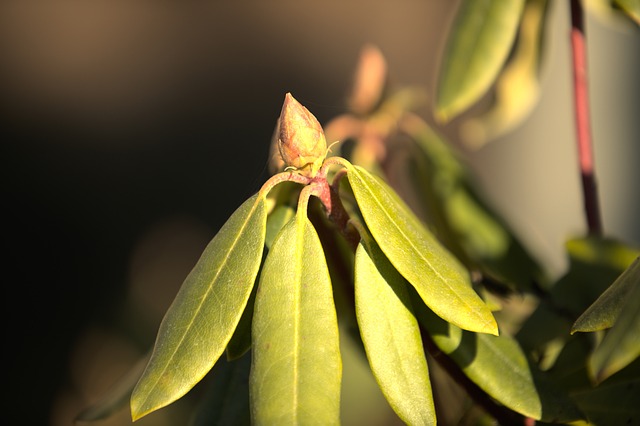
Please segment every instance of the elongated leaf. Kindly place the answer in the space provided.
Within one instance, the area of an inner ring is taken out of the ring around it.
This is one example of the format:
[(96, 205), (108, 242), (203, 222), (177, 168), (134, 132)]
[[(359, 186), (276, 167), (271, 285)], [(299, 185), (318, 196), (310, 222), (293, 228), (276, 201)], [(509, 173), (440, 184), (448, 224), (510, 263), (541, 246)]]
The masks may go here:
[(338, 424), (340, 411), (341, 364), (337, 321), (330, 279), (321, 243), (315, 230), (304, 212), (299, 211), (296, 217), (285, 226), (276, 238), (264, 264), (257, 293), (252, 330), (253, 363), (250, 380), (252, 423), (259, 425), (318, 424), (325, 425)]
[(589, 362), (589, 370), (592, 378), (598, 383), (619, 371), (640, 356), (640, 260), (636, 259), (630, 268), (625, 271), (618, 281), (614, 283), (629, 281), (631, 288), (626, 294), (626, 298), (612, 328), (608, 330), (604, 338), (592, 355)]
[(222, 354), (236, 327), (252, 290), (261, 261), (265, 238), (266, 216), (264, 197), (257, 193), (236, 210), (205, 249), (201, 257), (186, 279), (161, 323), (155, 346), (148, 365), (132, 394), (131, 404), (132, 416), (135, 420), (176, 400), (189, 391), (211, 368)]
[(614, 239), (595, 236), (567, 240), (566, 247), (569, 257), (569, 270), (552, 287), (550, 291), (551, 301), (543, 300), (534, 312), (523, 324), (517, 335), (518, 339), (524, 347), (540, 353), (544, 346), (557, 339), (567, 338), (572, 326), (571, 316), (577, 317), (583, 313), (640, 254), (640, 250), (629, 246)]
[(515, 339), (504, 335), (496, 336), (469, 333), (443, 321), (427, 309), (419, 309), (418, 314), (419, 320), (438, 348), (454, 360), (469, 378), (492, 397), (512, 410), (537, 420), (563, 422), (580, 419), (584, 416), (566, 394), (532, 372), (525, 355)]
[(634, 301), (630, 299), (629, 294), (635, 286), (640, 286), (640, 258), (637, 258), (628, 269), (623, 272), (614, 282), (575, 322), (572, 328), (571, 333), (603, 330), (613, 326), (620, 313), (627, 302), (633, 303)]
[(461, 136), (466, 145), (477, 150), (486, 143), (499, 137), (520, 125), (530, 114), (538, 102), (540, 94), (539, 76), (543, 37), (546, 33), (546, 12), (549, 0), (530, 0), (526, 2), (513, 51), (508, 61), (497, 77), (492, 102), (488, 109), (464, 122), (461, 128)]
[(357, 248), (355, 262), (355, 299), (358, 323), (370, 366), (383, 393), (398, 416), (407, 424), (436, 424), (436, 418), (427, 364), (417, 321), (410, 307), (411, 303), (405, 285), (405, 281), (397, 272), (385, 257), (375, 243), (371, 241), (366, 249), (361, 243)]
[(448, 120), (465, 110), (482, 97), (495, 80), (507, 57), (514, 41), (525, 1), (521, 0), (474, 0), (461, 2), (445, 49), (442, 68), (441, 66), (436, 103), (436, 115), (443, 121)]
[(498, 334), (498, 327), (490, 310), (471, 287), (468, 274), (460, 264), (435, 238), (419, 221), (409, 209), (387, 185), (358, 166), (349, 165), (348, 178), (362, 214), (371, 233), (383, 252), (394, 266), (416, 289), (427, 306), (444, 319), (466, 330)]

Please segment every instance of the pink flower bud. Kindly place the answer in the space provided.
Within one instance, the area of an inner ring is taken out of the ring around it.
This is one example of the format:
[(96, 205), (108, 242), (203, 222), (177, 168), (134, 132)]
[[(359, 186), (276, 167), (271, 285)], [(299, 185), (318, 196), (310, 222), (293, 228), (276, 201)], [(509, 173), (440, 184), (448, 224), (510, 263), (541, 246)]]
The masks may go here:
[(277, 139), (278, 150), (285, 166), (294, 169), (307, 176), (313, 177), (321, 166), (325, 158), (327, 149), (324, 132), (317, 118), (287, 92), (279, 120), (279, 128), (277, 132)]

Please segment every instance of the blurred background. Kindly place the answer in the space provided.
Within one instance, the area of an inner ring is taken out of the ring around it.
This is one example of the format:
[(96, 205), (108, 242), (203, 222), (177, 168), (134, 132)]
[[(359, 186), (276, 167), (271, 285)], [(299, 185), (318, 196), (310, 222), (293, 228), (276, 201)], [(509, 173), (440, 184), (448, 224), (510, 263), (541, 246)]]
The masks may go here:
[[(69, 425), (82, 408), (98, 399), (152, 345), (161, 317), (202, 250), (231, 213), (264, 183), (271, 135), (286, 92), (290, 92), (323, 123), (343, 112), (361, 48), (367, 43), (377, 44), (387, 59), (392, 84), (424, 87), (434, 94), (438, 60), (457, 2), (433, 1), (368, 2), (364, 1), (125, 2), (121, 1), (4, 1), (0, 7), (0, 124), (2, 135), (2, 196), (5, 215), (5, 348), (9, 395), (2, 418), (12, 425)], [(465, 152), (485, 193), (554, 274), (561, 274), (566, 266), (562, 245), (567, 238), (585, 231), (574, 140), (570, 61), (568, 2), (552, 2), (545, 46), (541, 99), (530, 117), (518, 128), (478, 150)], [(589, 13), (587, 23), (595, 162), (606, 234), (640, 245), (640, 166), (640, 82), (640, 32), (637, 27)], [(351, 409), (345, 424), (389, 424), (392, 417), (377, 393), (360, 389), (345, 398)], [(190, 406), (179, 401), (165, 414), (154, 414), (139, 424), (175, 424)], [(350, 373), (345, 359), (345, 385), (372, 380), (356, 361)], [(130, 424), (127, 409), (105, 424)], [(457, 143), (456, 122), (440, 129)], [(428, 107), (421, 113), (431, 122)]]

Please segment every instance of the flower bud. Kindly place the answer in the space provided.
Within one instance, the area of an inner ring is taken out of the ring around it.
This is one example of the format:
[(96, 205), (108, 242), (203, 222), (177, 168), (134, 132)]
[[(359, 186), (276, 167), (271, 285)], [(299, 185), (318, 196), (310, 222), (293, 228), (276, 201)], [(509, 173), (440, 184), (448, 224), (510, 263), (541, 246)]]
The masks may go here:
[(279, 152), (285, 166), (293, 168), (306, 176), (313, 177), (321, 166), (325, 158), (327, 149), (324, 132), (317, 118), (287, 92), (279, 119), (278, 138), (277, 143)]

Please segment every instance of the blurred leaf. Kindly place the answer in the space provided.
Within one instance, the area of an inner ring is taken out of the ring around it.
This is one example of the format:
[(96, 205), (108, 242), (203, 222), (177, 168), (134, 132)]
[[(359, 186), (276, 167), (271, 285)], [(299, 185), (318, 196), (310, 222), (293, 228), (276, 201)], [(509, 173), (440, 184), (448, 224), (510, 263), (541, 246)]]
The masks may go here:
[(417, 308), (419, 320), (438, 348), (456, 362), (467, 376), (483, 390), (502, 404), (519, 413), (537, 420), (563, 422), (579, 419), (583, 417), (580, 411), (566, 394), (547, 380), (533, 372), (524, 353), (515, 339), (505, 335), (495, 336), (479, 333), (470, 333), (443, 321), (427, 308)]
[(107, 419), (125, 406), (130, 398), (133, 389), (140, 377), (149, 359), (149, 353), (134, 364), (127, 373), (120, 378), (118, 380), (99, 401), (83, 410), (76, 418), (76, 422), (90, 422)]
[(211, 368), (222, 354), (238, 323), (251, 293), (260, 264), (264, 245), (266, 222), (266, 211), (264, 197), (257, 193), (237, 209), (206, 248), (195, 266), (186, 279), (160, 325), (157, 340), (148, 365), (132, 394), (131, 403), (132, 416), (134, 420), (173, 402), (188, 392)]
[(613, 425), (635, 425), (640, 424), (640, 411), (638, 407), (638, 401), (640, 401), (640, 377), (637, 368), (640, 364), (635, 362), (636, 368), (629, 367), (621, 372), (619, 377), (615, 376), (596, 387), (582, 389), (571, 394), (573, 399), (590, 420), (590, 425), (606, 426)]
[(516, 36), (525, 1), (521, 0), (469, 0), (461, 2), (452, 28), (449, 35), (440, 72), (435, 110), (436, 116), (442, 121), (447, 121), (461, 113), (481, 98), (494, 82), (510, 51)]
[(539, 264), (518, 239), (507, 224), (483, 199), (475, 188), (474, 179), (466, 165), (462, 163), (454, 149), (423, 121), (417, 118), (404, 121), (404, 127), (416, 142), (418, 150), (410, 154), (407, 163), (409, 167), (405, 168), (410, 184), (418, 198), (418, 207), (433, 224), (434, 228), (439, 232), (438, 236), (449, 249), (471, 269), (477, 269), (485, 275), (511, 287), (515, 286), (521, 290), (531, 291), (533, 283), (543, 284), (546, 280)]
[(632, 304), (634, 299), (629, 297), (633, 288), (640, 286), (640, 258), (637, 258), (614, 282), (576, 321), (573, 326), (571, 332), (585, 332), (603, 330), (612, 327), (626, 303), (630, 299)]
[(559, 280), (557, 284), (551, 289), (551, 296), (555, 303), (567, 310), (577, 318), (595, 301), (640, 254), (640, 250), (612, 238), (593, 236), (571, 239), (565, 244), (569, 255), (569, 271), (567, 275)]
[(625, 367), (640, 356), (640, 257), (621, 276), (612, 287), (621, 282), (620, 286), (623, 287), (626, 281), (631, 288), (624, 295), (626, 297), (621, 308), (616, 305), (615, 310), (620, 312), (612, 328), (608, 330), (604, 338), (592, 355), (589, 362), (589, 369), (592, 379), (598, 383)]
[(639, 255), (640, 251), (614, 239), (595, 236), (570, 239), (565, 245), (569, 256), (569, 271), (559, 279), (533, 313), (523, 324), (517, 335), (523, 347), (534, 353), (542, 359), (546, 358), (548, 345), (556, 339), (567, 339), (574, 322), (615, 280), (633, 261)]
[(413, 313), (404, 280), (393, 267), (373, 241), (367, 241), (366, 246), (361, 243), (357, 248), (355, 262), (355, 299), (358, 322), (370, 366), (383, 393), (398, 416), (407, 424), (435, 424), (436, 420), (428, 369), (418, 325)]
[(633, 21), (638, 25), (640, 25), (640, 0), (613, 0), (612, 4), (617, 7), (621, 10)]
[(539, 81), (540, 61), (548, 0), (528, 0), (525, 5), (515, 44), (514, 51), (496, 81), (494, 97), (489, 110), (476, 117), (471, 118), (463, 123), (461, 129), (461, 135), (463, 140), (469, 147), (478, 148), (490, 140), (499, 137), (519, 125), (530, 113), (538, 101), (540, 93)]
[(583, 0), (584, 6), (589, 15), (595, 17), (603, 24), (613, 28), (626, 28), (626, 25), (637, 29), (640, 24), (640, 14), (638, 11), (640, 8), (640, 1), (636, 0), (631, 0), (627, 1), (623, 0)]
[(249, 374), (251, 366), (251, 356), (247, 354), (231, 362), (221, 358), (211, 371), (211, 384), (203, 395), (199, 404), (195, 411), (195, 416), (189, 426), (230, 425), (238, 426), (243, 425), (250, 426), (249, 391)]
[(386, 184), (359, 166), (349, 165), (347, 176), (364, 219), (374, 238), (384, 253), (396, 269), (414, 286), (425, 302), (433, 311), (444, 319), (468, 330), (496, 334), (498, 330), (496, 322), (489, 308), (471, 287), (467, 271), (460, 264), (433, 236), (419, 221), (410, 210)]
[(296, 217), (283, 228), (276, 238), (264, 264), (257, 293), (252, 331), (253, 363), (250, 380), (250, 387), (253, 423), (270, 425), (315, 423), (322, 424), (339, 424), (340, 405), (341, 364), (337, 321), (330, 279), (321, 243), (315, 230), (306, 216), (307, 212), (299, 210)]

